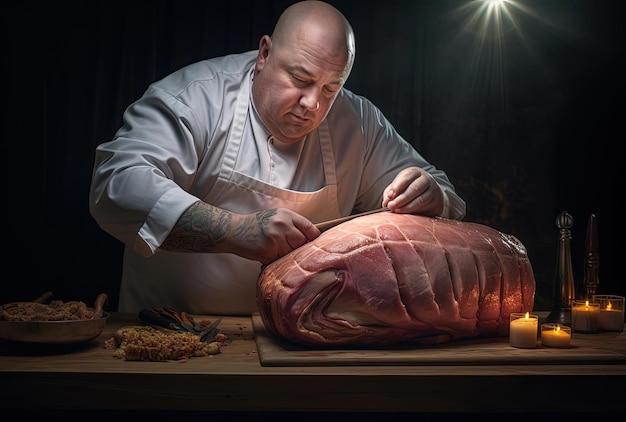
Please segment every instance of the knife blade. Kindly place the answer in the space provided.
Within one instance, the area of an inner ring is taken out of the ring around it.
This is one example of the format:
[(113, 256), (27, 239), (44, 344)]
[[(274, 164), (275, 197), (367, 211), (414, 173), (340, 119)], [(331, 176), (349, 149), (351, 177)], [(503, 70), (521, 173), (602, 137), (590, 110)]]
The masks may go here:
[(314, 225), (322, 232), (338, 225), (342, 223), (353, 219), (359, 217), (371, 214), (383, 212), (385, 211), (389, 211), (389, 208), (385, 207), (377, 209), (351, 215), (318, 223)]

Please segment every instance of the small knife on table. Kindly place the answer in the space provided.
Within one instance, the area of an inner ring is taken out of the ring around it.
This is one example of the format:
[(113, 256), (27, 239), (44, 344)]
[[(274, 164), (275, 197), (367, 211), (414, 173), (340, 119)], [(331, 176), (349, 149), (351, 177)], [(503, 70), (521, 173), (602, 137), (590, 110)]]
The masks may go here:
[(351, 215), (318, 223), (314, 225), (322, 232), (329, 229), (342, 223), (353, 219), (359, 217), (380, 212), (389, 211), (389, 208), (385, 207), (377, 209)]

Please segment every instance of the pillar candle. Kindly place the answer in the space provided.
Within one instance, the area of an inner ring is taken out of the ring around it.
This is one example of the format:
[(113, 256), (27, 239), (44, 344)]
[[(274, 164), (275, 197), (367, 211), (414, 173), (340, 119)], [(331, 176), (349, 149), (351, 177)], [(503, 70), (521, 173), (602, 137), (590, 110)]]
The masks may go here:
[(511, 313), (510, 316), (509, 337), (511, 346), (521, 348), (535, 348), (537, 340), (538, 316), (536, 315), (532, 315), (527, 312), (525, 314), (519, 313)]
[(599, 303), (600, 307), (598, 325), (598, 330), (611, 331), (623, 331), (624, 327), (624, 302), (625, 298), (622, 296), (610, 295), (593, 295), (593, 303)]
[(624, 315), (622, 311), (614, 309), (601, 309), (599, 316), (598, 328), (601, 330), (610, 331), (623, 331), (624, 323)]
[(571, 326), (574, 331), (590, 333), (598, 331), (599, 311), (599, 303), (591, 303), (588, 301), (574, 301), (571, 310)]

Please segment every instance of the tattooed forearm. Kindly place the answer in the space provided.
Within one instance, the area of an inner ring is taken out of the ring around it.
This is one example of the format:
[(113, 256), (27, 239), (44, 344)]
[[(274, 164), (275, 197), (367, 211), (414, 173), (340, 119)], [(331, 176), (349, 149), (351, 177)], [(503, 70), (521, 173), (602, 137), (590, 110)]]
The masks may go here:
[(232, 217), (231, 213), (208, 205), (201, 202), (197, 202), (188, 208), (181, 216), (169, 235), (161, 246), (162, 249), (170, 251), (179, 251), (208, 252), (213, 250), (216, 244), (223, 240), (230, 228)]

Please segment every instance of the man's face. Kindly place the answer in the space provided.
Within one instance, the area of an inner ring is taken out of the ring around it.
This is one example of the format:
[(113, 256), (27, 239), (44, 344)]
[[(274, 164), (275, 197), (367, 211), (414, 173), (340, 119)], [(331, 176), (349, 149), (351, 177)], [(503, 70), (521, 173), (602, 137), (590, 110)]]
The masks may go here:
[(264, 124), (273, 136), (286, 143), (298, 142), (307, 134), (317, 128), (328, 112), (347, 77), (346, 60), (328, 56), (323, 45), (307, 40), (279, 48), (273, 48), (270, 37), (263, 37), (260, 44), (253, 85), (253, 96), (256, 108)]

